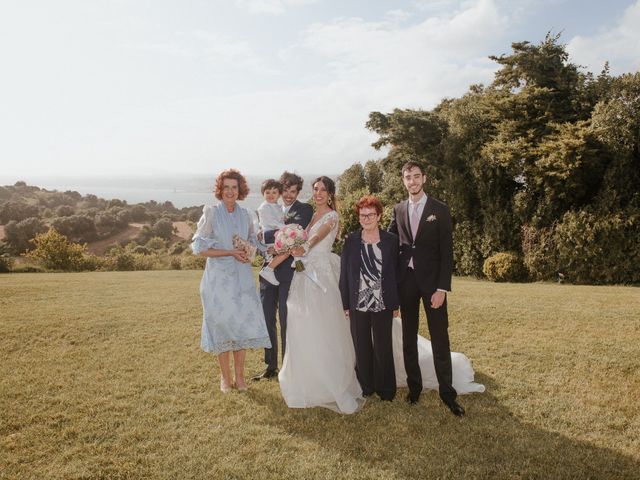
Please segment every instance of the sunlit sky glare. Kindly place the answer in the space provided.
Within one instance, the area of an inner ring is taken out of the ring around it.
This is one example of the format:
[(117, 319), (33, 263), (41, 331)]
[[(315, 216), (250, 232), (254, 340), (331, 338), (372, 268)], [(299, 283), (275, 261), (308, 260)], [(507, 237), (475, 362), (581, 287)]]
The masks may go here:
[(351, 164), (384, 156), (369, 145), (377, 138), (364, 127), (370, 111), (388, 112), (395, 108), (433, 108), (442, 98), (461, 96), (472, 83), (490, 83), (498, 66), (487, 57), (510, 52), (511, 41), (540, 42), (548, 31), (560, 32), (574, 62), (597, 74), (608, 59), (613, 75), (640, 69), (640, 0), (581, 1), (577, 0), (413, 0), (397, 1), (351, 0), (192, 0), (180, 1), (137, 0), (13, 1), (0, 3), (0, 159), (2, 175), (152, 175), (212, 173), (233, 165), (248, 174), (277, 176), (284, 169), (306, 173), (339, 173)]

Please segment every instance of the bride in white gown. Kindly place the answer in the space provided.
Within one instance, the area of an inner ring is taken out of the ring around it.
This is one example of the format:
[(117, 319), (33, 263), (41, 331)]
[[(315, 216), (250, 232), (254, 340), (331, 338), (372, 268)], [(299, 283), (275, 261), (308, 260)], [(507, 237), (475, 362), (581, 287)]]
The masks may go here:
[[(305, 250), (300, 248), (292, 252), (297, 255), (303, 255), (305, 270), (294, 274), (288, 298), (287, 347), (279, 377), (280, 388), (286, 404), (292, 408), (325, 407), (341, 413), (351, 414), (360, 409), (365, 401), (355, 373), (355, 356), (349, 322), (345, 317), (338, 285), (340, 272), (340, 258), (330, 251), (339, 230), (339, 217), (334, 209), (335, 182), (326, 177), (320, 177), (313, 182), (313, 197), (316, 204), (316, 212), (308, 228), (309, 239)], [(460, 353), (452, 352), (453, 384), (459, 394), (484, 391), (484, 386), (473, 382), (474, 373), (468, 358)], [(438, 390), (438, 385), (433, 365), (430, 341), (420, 336), (418, 342), (420, 367), (423, 375), (423, 388)], [(394, 319), (393, 332), (393, 345), (397, 386), (407, 386), (402, 353), (402, 336), (400, 319)]]
[(313, 183), (313, 195), (316, 206), (316, 212), (308, 228), (308, 251), (304, 257), (305, 270), (294, 274), (287, 302), (287, 347), (279, 377), (281, 391), (287, 405), (292, 408), (301, 408), (321, 406), (343, 413), (354, 413), (364, 404), (361, 388), (356, 377), (355, 366), (355, 355), (348, 321), (344, 315), (338, 284), (340, 267), (340, 258), (331, 249), (338, 231), (338, 213), (332, 208), (335, 188), (332, 180), (322, 177)]

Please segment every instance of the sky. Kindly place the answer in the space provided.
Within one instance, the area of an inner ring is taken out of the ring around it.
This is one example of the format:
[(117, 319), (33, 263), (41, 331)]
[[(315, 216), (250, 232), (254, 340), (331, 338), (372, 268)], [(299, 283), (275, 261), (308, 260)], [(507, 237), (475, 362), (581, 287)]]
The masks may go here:
[(391, 112), (394, 108), (432, 109), (445, 97), (459, 97), (473, 84), (490, 83), (497, 66), (488, 55), (509, 54), (512, 41), (540, 42), (548, 31), (562, 33), (561, 42), (567, 45), (572, 61), (597, 74), (608, 60), (613, 75), (640, 70), (640, 0), (395, 0), (188, 0), (180, 1), (154, 0), (2, 0), (0, 10), (0, 175), (22, 177), (33, 175), (143, 175), (214, 174), (224, 168), (235, 167), (247, 174), (277, 176), (285, 169), (303, 173), (338, 174), (352, 164), (385, 156), (370, 146), (377, 136), (364, 127), (371, 111)]

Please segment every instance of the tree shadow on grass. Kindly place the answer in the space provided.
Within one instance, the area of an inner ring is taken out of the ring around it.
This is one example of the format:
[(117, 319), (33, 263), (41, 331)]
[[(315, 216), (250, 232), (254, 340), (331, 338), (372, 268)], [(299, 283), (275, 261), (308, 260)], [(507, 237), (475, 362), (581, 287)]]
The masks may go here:
[(256, 420), (303, 441), (311, 441), (331, 455), (336, 454), (363, 467), (357, 477), (366, 478), (376, 476), (382, 472), (393, 478), (542, 478), (618, 479), (637, 478), (640, 463), (633, 458), (606, 448), (598, 447), (532, 425), (515, 416), (491, 393), (499, 388), (490, 376), (478, 374), (477, 381), (486, 385), (486, 393), (461, 396), (459, 401), (467, 408), (467, 417), (455, 418), (441, 403), (435, 391), (425, 391), (418, 406), (411, 406), (403, 401), (407, 389), (400, 389), (394, 403), (369, 400), (361, 411), (353, 415), (340, 415), (322, 408), (302, 409), (289, 409), (280, 397), (255, 387), (251, 392), (251, 400), (268, 408), (269, 413)]

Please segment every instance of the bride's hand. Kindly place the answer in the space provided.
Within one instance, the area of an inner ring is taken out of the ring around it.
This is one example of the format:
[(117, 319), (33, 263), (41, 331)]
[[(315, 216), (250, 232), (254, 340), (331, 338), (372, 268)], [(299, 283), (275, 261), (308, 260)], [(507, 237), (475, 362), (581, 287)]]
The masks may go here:
[(305, 255), (305, 251), (303, 247), (299, 246), (298, 246), (291, 248), (290, 251), (291, 254), (296, 257), (301, 257)]
[(398, 318), (400, 314), (400, 313), (399, 309), (397, 309), (393, 311), (393, 318)]

